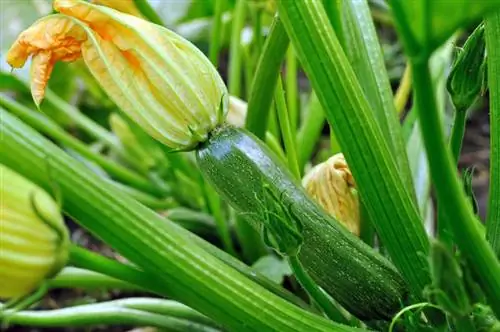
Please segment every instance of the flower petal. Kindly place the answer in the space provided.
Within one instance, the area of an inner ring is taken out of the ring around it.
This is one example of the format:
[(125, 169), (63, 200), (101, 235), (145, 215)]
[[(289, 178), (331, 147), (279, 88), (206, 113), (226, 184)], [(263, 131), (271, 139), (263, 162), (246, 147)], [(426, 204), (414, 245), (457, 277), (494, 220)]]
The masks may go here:
[(14, 68), (18, 68), (22, 67), (30, 56), (33, 56), (33, 63), (31, 68), (32, 80), (31, 88), (33, 97), (38, 106), (44, 95), (44, 90), (46, 86), (54, 65), (58, 61), (64, 61), (71, 62), (81, 57), (81, 43), (87, 39), (86, 34), (79, 23), (72, 18), (61, 15), (51, 15), (39, 20), (21, 34), (7, 53), (7, 62)]

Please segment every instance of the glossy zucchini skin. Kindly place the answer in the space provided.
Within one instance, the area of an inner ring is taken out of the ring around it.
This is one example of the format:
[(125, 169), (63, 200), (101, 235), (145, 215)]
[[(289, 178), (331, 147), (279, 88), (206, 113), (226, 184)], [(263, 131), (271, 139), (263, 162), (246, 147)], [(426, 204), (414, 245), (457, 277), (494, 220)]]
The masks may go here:
[(216, 129), (208, 140), (197, 148), (197, 161), (204, 175), (214, 186), (218, 192), (223, 197), (256, 228), (260, 229), (261, 218), (258, 217), (258, 211), (262, 210), (264, 200), (262, 187), (264, 182), (278, 193), (282, 204), (292, 208), (294, 216), (302, 222), (304, 240), (299, 253), (299, 259), (307, 271), (319, 285), (351, 313), (362, 320), (387, 320), (400, 310), (407, 296), (408, 292), (405, 282), (391, 263), (341, 226), (320, 207), (308, 197), (300, 184), (295, 181), (287, 169), (264, 144), (247, 131), (226, 126)]

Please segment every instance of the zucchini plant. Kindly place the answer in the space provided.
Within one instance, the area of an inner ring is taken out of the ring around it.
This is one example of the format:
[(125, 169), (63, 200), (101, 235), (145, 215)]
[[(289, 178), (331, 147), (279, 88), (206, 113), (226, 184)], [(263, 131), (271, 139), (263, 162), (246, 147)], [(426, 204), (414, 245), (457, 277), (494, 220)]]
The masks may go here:
[[(1, 202), (0, 226), (8, 250), (0, 252), (0, 262), (8, 273), (0, 272), (1, 322), (42, 327), (113, 325), (149, 326), (172, 331), (354, 331), (362, 330), (495, 331), (500, 327), (500, 249), (498, 175), (499, 71), (500, 1), (473, 4), (462, 0), (454, 3), (350, 0), (344, 1), (191, 1), (181, 22), (165, 22), (163, 3), (156, 8), (149, 1), (53, 0), (54, 13), (40, 18), (14, 40), (5, 58), (12, 68), (21, 68), (31, 59), (30, 82), (4, 71), (0, 106), (2, 194), (11, 195), (14, 175), (51, 198), (48, 202), (125, 259), (108, 258), (69, 241), (64, 227), (64, 246), (38, 254), (24, 249), (35, 236), (33, 229), (10, 227), (15, 219), (47, 226), (41, 205), (26, 191), (22, 199), (31, 218), (13, 213), (20, 206), (15, 197)], [(489, 210), (485, 224), (476, 214), (469, 170), (461, 179), (456, 170), (465, 129), (467, 112), (486, 88), (490, 89), (491, 155)], [(30, 310), (51, 288), (114, 288), (158, 296), (107, 301), (52, 310)], [(376, 28), (396, 30), (390, 42), (401, 47), (407, 65), (395, 98)], [(85, 82), (83, 96), (74, 91), (74, 105), (61, 98), (69, 87), (52, 84), (62, 63), (69, 72), (67, 80)], [(195, 45), (181, 35), (194, 35), (184, 30), (191, 19), (199, 23), (210, 16), (207, 43)], [(450, 67), (449, 44), (457, 41), (461, 28), (475, 27)], [(26, 285), (13, 277), (25, 269), (22, 264), (46, 266), (57, 260), (57, 269), (38, 269)], [(443, 84), (448, 74), (446, 87), (455, 113), (449, 139), (442, 121), (447, 118)], [(304, 72), (312, 87), (309, 102), (304, 105), (300, 85)], [(228, 48), (228, 89), (220, 74), (226, 66), (221, 55)], [(401, 124), (400, 117), (412, 91), (413, 105)], [(317, 142), (324, 139), (323, 128), (330, 131), (327, 148)], [(430, 182), (435, 192), (437, 215), (433, 211)], [(314, 195), (306, 185), (314, 175)], [(429, 222), (438, 230), (436, 235), (425, 227)], [(345, 158), (328, 158), (340, 151)], [(30, 92), (36, 109), (29, 105)], [(53, 236), (44, 228), (49, 243)]]

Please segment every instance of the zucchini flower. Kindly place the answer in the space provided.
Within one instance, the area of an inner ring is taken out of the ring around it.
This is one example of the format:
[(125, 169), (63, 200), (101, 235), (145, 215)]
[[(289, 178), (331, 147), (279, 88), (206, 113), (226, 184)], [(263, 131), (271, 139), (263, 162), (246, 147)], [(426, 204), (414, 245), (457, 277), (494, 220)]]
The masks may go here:
[(32, 94), (37, 105), (42, 101), (46, 85), (55, 62), (60, 61), (72, 61), (82, 58), (96, 80), (116, 105), (151, 136), (162, 143), (174, 149), (190, 149), (207, 139), (210, 132), (224, 121), (227, 111), (228, 95), (227, 90), (219, 74), (203, 53), (188, 41), (169, 30), (132, 15), (128, 15), (107, 7), (95, 5), (81, 0), (53, 0), (54, 9), (61, 13), (42, 18), (21, 34), (7, 54), (7, 62), (14, 68), (22, 67), (28, 58), (32, 55)]
[(351, 232), (359, 236), (360, 229), (359, 199), (352, 174), (344, 158), (343, 154), (339, 153), (329, 158), (327, 161), (317, 165), (303, 178), (303, 185), (309, 195), (331, 215)]
[(0, 164), (0, 267), (0, 297), (5, 299), (23, 297), (36, 289), (47, 279), (57, 274), (67, 261), (68, 257), (69, 236), (57, 204), (46, 192), (15, 172)]

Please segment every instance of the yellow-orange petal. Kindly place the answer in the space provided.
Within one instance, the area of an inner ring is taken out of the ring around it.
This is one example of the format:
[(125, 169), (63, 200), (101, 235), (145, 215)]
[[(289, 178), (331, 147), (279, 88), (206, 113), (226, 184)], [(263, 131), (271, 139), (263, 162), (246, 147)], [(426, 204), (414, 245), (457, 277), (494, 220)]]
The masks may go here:
[(48, 51), (42, 51), (32, 56), (31, 71), (31, 91), (34, 102), (38, 107), (43, 99), (45, 93), (45, 89), (53, 69), (54, 63), (51, 59), (51, 53)]
[(144, 17), (142, 15), (136, 6), (133, 0), (92, 0), (91, 2), (95, 4), (100, 5), (106, 6), (117, 10), (121, 12), (139, 17)]
[(81, 43), (87, 39), (86, 32), (77, 21), (69, 17), (57, 14), (48, 16), (37, 21), (29, 28), (23, 32), (19, 36), (7, 53), (7, 63), (14, 68), (18, 68), (23, 67), (29, 57), (33, 56), (33, 63), (31, 69), (32, 81), (31, 86), (33, 98), (38, 105), (43, 98), (45, 89), (54, 65), (58, 61), (73, 61), (81, 57)]

